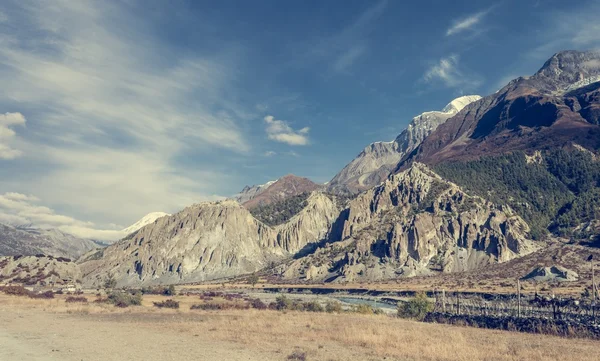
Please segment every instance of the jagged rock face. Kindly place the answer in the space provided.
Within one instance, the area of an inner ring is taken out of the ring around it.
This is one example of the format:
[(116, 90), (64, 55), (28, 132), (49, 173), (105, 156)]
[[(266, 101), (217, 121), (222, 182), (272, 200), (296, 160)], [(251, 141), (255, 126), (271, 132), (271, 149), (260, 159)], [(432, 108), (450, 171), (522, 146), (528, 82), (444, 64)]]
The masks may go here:
[(11, 256), (9, 257), (0, 257), (0, 284), (6, 284), (10, 283), (19, 284), (23, 284), (27, 286), (49, 286), (73, 284), (74, 285), (81, 282), (81, 273), (79, 267), (74, 263), (66, 259), (47, 256)]
[(469, 104), (480, 99), (480, 96), (473, 95), (460, 97), (452, 101), (441, 111), (430, 111), (414, 117), (406, 129), (392, 142), (376, 142), (368, 146), (351, 162), (329, 182), (328, 187), (329, 192), (343, 194), (357, 194), (364, 190), (369, 189), (383, 182), (392, 171), (401, 159), (411, 152), (430, 134), (440, 125), (459, 112)]
[(256, 207), (270, 204), (304, 193), (309, 193), (321, 189), (322, 186), (313, 182), (307, 178), (299, 177), (292, 175), (286, 175), (270, 185), (263, 191), (253, 197), (248, 201), (242, 204), (247, 208), (251, 209)]
[(324, 238), (339, 212), (334, 202), (323, 194), (315, 193), (306, 201), (309, 205), (287, 223), (273, 229), (253, 218), (249, 211), (234, 201), (203, 203), (190, 207), (174, 215), (158, 219), (154, 224), (148, 225), (129, 237), (103, 250), (101, 254), (86, 256), (87, 261), (81, 264), (86, 286), (99, 285), (108, 274), (112, 274), (118, 281), (118, 285), (140, 285), (196, 282), (250, 273), (266, 267), (270, 264), (290, 257), (310, 243), (317, 243)]
[(21, 255), (32, 256), (38, 254), (50, 255), (57, 257), (65, 257), (75, 259), (89, 251), (98, 247), (94, 242), (76, 237), (65, 233), (55, 229), (46, 230), (29, 228), (30, 229), (19, 229), (11, 226), (0, 224), (0, 255), (5, 256)]
[(519, 150), (531, 153), (535, 150), (562, 147), (575, 143), (587, 149), (594, 150), (600, 148), (600, 52), (579, 52), (569, 51), (555, 54), (534, 76), (516, 79), (496, 93), (469, 105), (457, 115), (438, 127), (419, 147), (411, 156), (403, 160), (395, 170), (401, 170), (412, 161), (434, 164), (450, 160), (466, 160), (475, 159), (481, 156), (499, 154)]
[(425, 166), (417, 163), (407, 170), (393, 176), (381, 185), (362, 194), (352, 201), (347, 212), (347, 218), (339, 237), (342, 241), (324, 247), (305, 259), (297, 260), (284, 274), (289, 277), (303, 276), (313, 280), (354, 280), (359, 279), (376, 280), (395, 277), (402, 275), (410, 276), (438, 271), (451, 272), (475, 269), (491, 263), (507, 261), (535, 250), (535, 246), (527, 237), (529, 229), (526, 223), (506, 207), (498, 207), (480, 198), (467, 195), (457, 186), (442, 179)]
[(300, 251), (305, 247), (326, 239), (332, 226), (337, 219), (340, 213), (340, 209), (338, 205), (327, 196), (319, 192), (315, 192), (307, 201), (308, 205), (298, 214), (284, 224), (276, 227), (277, 235), (277, 245), (283, 248), (289, 253), (294, 254)]

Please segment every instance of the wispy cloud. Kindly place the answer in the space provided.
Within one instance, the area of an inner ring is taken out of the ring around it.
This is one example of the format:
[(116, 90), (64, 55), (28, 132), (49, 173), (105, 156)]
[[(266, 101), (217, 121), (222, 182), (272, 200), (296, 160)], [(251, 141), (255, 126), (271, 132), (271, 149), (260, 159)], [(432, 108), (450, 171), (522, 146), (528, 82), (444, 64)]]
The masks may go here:
[(271, 157), (276, 155), (278, 154), (274, 151), (266, 151), (264, 154), (265, 157)]
[(22, 151), (11, 147), (10, 143), (16, 136), (16, 132), (9, 127), (20, 126), (25, 126), (26, 120), (24, 116), (20, 113), (6, 113), (4, 114), (0, 114), (0, 159), (9, 160), (14, 159), (22, 155)]
[(82, 238), (86, 238), (104, 241), (114, 241), (127, 235), (118, 229), (98, 229), (94, 228), (94, 223), (90, 222), (84, 222), (65, 215), (57, 214), (53, 209), (39, 205), (40, 199), (35, 196), (12, 192), (0, 194), (0, 223), (9, 224), (15, 226), (34, 226), (42, 229), (55, 228)]
[(480, 23), (483, 18), (489, 13), (489, 9), (485, 11), (481, 11), (477, 13), (469, 15), (465, 18), (458, 19), (454, 21), (450, 27), (446, 31), (446, 36), (454, 35), (467, 30), (473, 29), (476, 25)]
[[(369, 47), (368, 36), (375, 22), (383, 15), (388, 4), (388, 0), (382, 0), (369, 7), (356, 16), (357, 17), (346, 26), (328, 36), (321, 35), (317, 38), (307, 42), (303, 46), (306, 50), (303, 57), (295, 60), (296, 65), (305, 66), (308, 64), (323, 63), (329, 69), (336, 73), (349, 73), (350, 69), (365, 56), (368, 55)], [(297, 51), (295, 46), (293, 51)]]
[(452, 54), (448, 56), (441, 58), (439, 62), (429, 68), (423, 76), (423, 80), (428, 83), (432, 83), (436, 81), (441, 81), (445, 86), (455, 88), (461, 87), (465, 90), (469, 90), (474, 89), (480, 86), (482, 81), (478, 76), (467, 76), (460, 70), (459, 66), (460, 56), (456, 54)]
[(562, 10), (558, 11), (554, 10), (541, 11), (540, 16), (543, 22), (547, 27), (538, 33), (537, 40), (541, 45), (533, 48), (527, 55), (530, 58), (537, 61), (541, 61), (545, 60), (558, 51), (568, 49), (589, 50), (596, 49), (600, 49), (600, 25), (597, 20), (600, 13), (600, 4), (596, 0), (580, 6), (574, 7), (569, 11)]
[[(9, 147), (0, 139), (0, 156), (6, 158), (26, 154), (22, 161), (34, 161), (47, 167), (43, 173), (18, 183), (48, 203), (112, 222), (130, 222), (150, 211), (173, 211), (194, 201), (214, 198), (208, 188), (215, 179), (227, 180), (227, 176), (216, 171), (198, 171), (176, 163), (181, 157), (216, 150), (241, 153), (251, 149), (241, 125), (253, 115), (232, 99), (236, 57), (214, 53), (207, 55), (179, 54), (148, 36), (142, 19), (131, 22), (126, 4), (82, 0), (52, 2), (16, 1), (21, 18), (8, 20), (18, 22), (27, 30), (0, 34), (0, 76), (3, 80), (0, 95), (5, 102), (35, 108), (35, 124), (30, 123), (18, 150)], [(0, 134), (12, 134), (4, 119)], [(17, 182), (1, 179), (0, 184), (4, 188)]]
[(358, 44), (353, 46), (346, 51), (341, 54), (336, 60), (333, 65), (333, 69), (337, 72), (344, 72), (353, 65), (356, 60), (365, 53), (366, 47), (362, 44)]
[(269, 115), (263, 118), (267, 125), (266, 130), (269, 139), (275, 141), (294, 146), (301, 146), (309, 144), (308, 134), (310, 130), (310, 127), (305, 127), (299, 130), (294, 130), (286, 121), (280, 120), (276, 120), (273, 116)]

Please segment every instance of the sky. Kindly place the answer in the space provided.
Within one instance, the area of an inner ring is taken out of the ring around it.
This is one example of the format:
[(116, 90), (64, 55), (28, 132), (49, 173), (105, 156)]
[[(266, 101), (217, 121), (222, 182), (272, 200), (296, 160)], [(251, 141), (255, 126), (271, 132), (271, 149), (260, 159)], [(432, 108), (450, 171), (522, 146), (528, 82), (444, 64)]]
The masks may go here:
[(246, 185), (261, 184), (291, 173), (326, 183), (370, 142), (393, 140), (416, 114), (440, 109), (457, 96), (470, 94), (489, 95), (516, 77), (535, 73), (552, 54), (566, 49), (585, 50), (600, 48), (600, 1), (509, 0), (501, 1), (332, 1), (266, 1), (122, 0), (118, 1), (70, 0), (3, 0), (0, 4), (0, 223), (53, 227), (84, 237), (106, 240), (116, 237), (119, 231), (151, 211), (175, 212), (197, 202), (232, 196)]

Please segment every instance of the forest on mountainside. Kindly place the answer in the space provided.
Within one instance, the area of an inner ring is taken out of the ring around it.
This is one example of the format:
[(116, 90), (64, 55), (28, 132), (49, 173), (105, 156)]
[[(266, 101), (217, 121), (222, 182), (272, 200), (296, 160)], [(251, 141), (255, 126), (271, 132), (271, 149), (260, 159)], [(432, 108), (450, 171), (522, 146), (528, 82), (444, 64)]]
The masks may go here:
[(583, 239), (591, 236), (577, 227), (600, 217), (600, 163), (591, 152), (572, 149), (558, 149), (541, 152), (541, 157), (529, 157), (521, 151), (503, 155), (483, 157), (477, 160), (462, 162), (447, 162), (434, 166), (434, 170), (441, 176), (459, 185), (466, 191), (485, 198), (495, 203), (508, 205), (530, 225), (532, 239), (543, 239), (551, 232), (559, 236)]

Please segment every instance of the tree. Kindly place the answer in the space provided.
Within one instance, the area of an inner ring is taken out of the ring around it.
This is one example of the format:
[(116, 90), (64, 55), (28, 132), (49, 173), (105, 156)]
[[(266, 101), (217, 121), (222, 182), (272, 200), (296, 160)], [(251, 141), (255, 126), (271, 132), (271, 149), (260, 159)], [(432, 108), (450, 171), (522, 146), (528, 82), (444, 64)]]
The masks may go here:
[(107, 289), (112, 289), (116, 287), (117, 283), (117, 281), (112, 274), (109, 274), (105, 280), (104, 284), (104, 288)]
[(250, 285), (251, 283), (254, 288), (259, 281), (259, 276), (255, 273), (254, 273), (248, 277), (248, 282)]
[(417, 320), (422, 321), (428, 313), (432, 312), (434, 308), (434, 304), (429, 301), (425, 293), (419, 291), (415, 297), (410, 300), (406, 302), (399, 302), (397, 310), (399, 317), (413, 319)]

